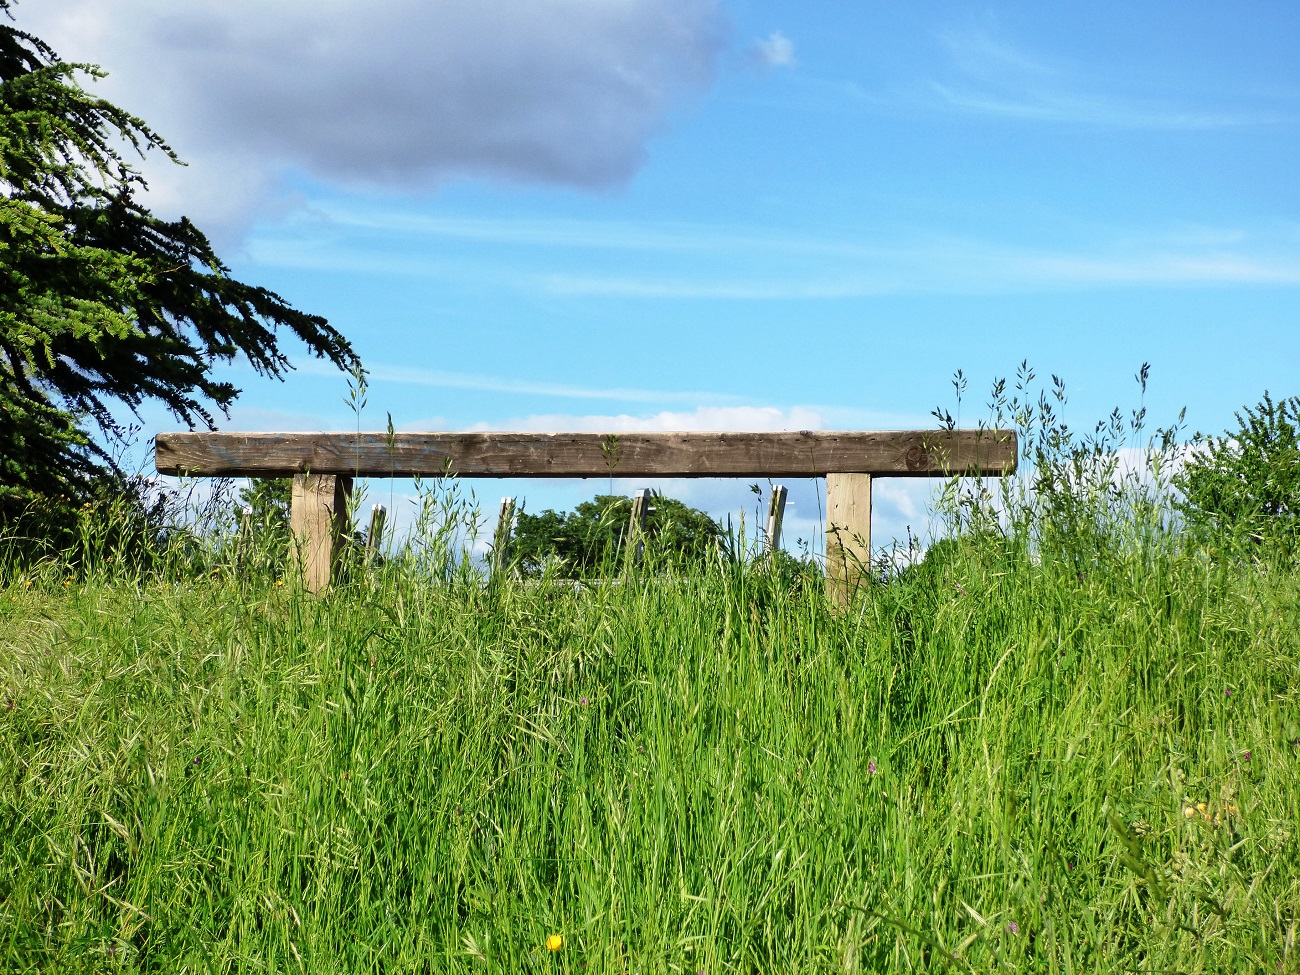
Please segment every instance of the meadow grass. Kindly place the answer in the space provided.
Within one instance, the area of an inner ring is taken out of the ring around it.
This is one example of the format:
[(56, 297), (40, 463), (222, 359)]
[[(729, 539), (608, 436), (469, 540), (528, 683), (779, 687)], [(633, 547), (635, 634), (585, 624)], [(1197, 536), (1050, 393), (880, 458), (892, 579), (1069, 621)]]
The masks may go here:
[(0, 970), (16, 972), (844, 972), (848, 971), (1299, 972), (1300, 860), (1300, 575), (1295, 568), (1219, 558), (1176, 546), (1120, 546), (1088, 565), (992, 537), (949, 545), (920, 567), (866, 587), (845, 614), (828, 607), (817, 580), (724, 561), (672, 576), (647, 572), (614, 585), (485, 584), (467, 571), (434, 578), (399, 561), (359, 570), (323, 599), (301, 594), (262, 571), (102, 571), (71, 575), (58, 562), (5, 574), (0, 592)]

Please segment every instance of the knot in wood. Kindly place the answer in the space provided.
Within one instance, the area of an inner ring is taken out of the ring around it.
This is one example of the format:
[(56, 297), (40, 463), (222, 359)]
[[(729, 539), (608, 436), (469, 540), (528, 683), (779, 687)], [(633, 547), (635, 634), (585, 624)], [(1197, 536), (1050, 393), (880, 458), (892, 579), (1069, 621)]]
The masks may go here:
[(906, 451), (904, 459), (906, 467), (909, 471), (917, 471), (925, 469), (928, 465), (928, 456), (925, 447), (919, 444), (914, 444)]

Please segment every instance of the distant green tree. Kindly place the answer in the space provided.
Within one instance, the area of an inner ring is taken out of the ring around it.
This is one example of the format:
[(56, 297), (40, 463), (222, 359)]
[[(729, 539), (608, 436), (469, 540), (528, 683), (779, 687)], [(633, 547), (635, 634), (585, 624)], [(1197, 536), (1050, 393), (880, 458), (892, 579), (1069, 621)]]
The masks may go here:
[[(581, 503), (569, 514), (547, 509), (536, 515), (520, 512), (516, 520), (512, 554), (524, 575), (539, 575), (554, 563), (557, 572), (566, 577), (579, 577), (588, 575), (622, 556), (633, 503), (631, 498), (613, 495), (598, 495), (594, 500)], [(722, 532), (721, 526), (704, 512), (661, 494), (655, 494), (646, 521), (646, 542), (651, 553), (681, 564), (702, 560), (713, 551)]]
[(1294, 549), (1300, 541), (1300, 396), (1275, 402), (1266, 391), (1262, 402), (1235, 415), (1240, 428), (1226, 431), (1223, 437), (1197, 436), (1193, 441), (1203, 449), (1193, 455), (1174, 481), (1182, 496), (1179, 505), (1190, 529), (1217, 540), (1246, 540), (1257, 543), (1273, 543)]
[(254, 527), (273, 530), (287, 538), (290, 524), (290, 508), (293, 482), (291, 478), (259, 478), (251, 480), (250, 484), (241, 490), (239, 495), (241, 506), (248, 509)]
[[(211, 406), (224, 411), (240, 391), (212, 374), (215, 364), (241, 357), (259, 374), (282, 378), (291, 366), (279, 346), (280, 328), (297, 336), (311, 353), (349, 370), (359, 365), (349, 343), (321, 317), (297, 311), (272, 291), (233, 280), (205, 237), (188, 219), (158, 219), (139, 201), (146, 184), (126, 156), (153, 150), (176, 162), (175, 153), (142, 120), (81, 88), (79, 80), (104, 76), (96, 66), (63, 62), (44, 41), (0, 22), (0, 527), (52, 498), (78, 504), (122, 478), (110, 453), (91, 435), (90, 423), (111, 440), (118, 431), (112, 410), (119, 405), (134, 410), (147, 400), (161, 402), (183, 423), (212, 425)], [(11, 0), (0, 0), (0, 18), (10, 17)]]

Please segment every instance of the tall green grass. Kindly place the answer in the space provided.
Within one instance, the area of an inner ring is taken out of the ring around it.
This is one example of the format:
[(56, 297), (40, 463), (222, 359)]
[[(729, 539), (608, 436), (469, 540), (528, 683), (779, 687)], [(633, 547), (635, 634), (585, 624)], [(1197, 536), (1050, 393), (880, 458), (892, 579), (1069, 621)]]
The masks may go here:
[(1028, 478), (1010, 483), (954, 481), (945, 496), (949, 536), (920, 565), (870, 580), (844, 613), (828, 606), (816, 566), (745, 557), (742, 544), (688, 569), (611, 562), (606, 582), (484, 580), (452, 544), (469, 513), (455, 495), (427, 496), (418, 524), (427, 544), (351, 560), (342, 583), (321, 599), (296, 591), (274, 525), (241, 538), (228, 511), (166, 531), (89, 521), (77, 548), (43, 561), (0, 560), (0, 971), (11, 972), (1065, 972), (1300, 972), (1300, 569), (1251, 549), (1204, 550), (1178, 535), (1162, 473), (1172, 431), (1158, 431), (1140, 471), (1119, 465), (1119, 445), (1143, 431), (1140, 410), (1075, 441), (1052, 414), (1064, 388), (1034, 401), (1023, 373), (1012, 393), (995, 387), (993, 411), (1020, 426)]
[(830, 611), (817, 586), (722, 562), (683, 575), (630, 578), (620, 585), (483, 585), (467, 572), (433, 581), (399, 562), (362, 569), (323, 600), (304, 596), (263, 573), (123, 571), (68, 575), (58, 564), (9, 576), (0, 595), (0, 968), (6, 971), (432, 972), (1299, 971), (1300, 864), (1294, 832), (1300, 813), (1300, 579), (1294, 569), (1243, 564), (1174, 549), (1113, 555), (1092, 570), (990, 537), (950, 545), (919, 568), (863, 591), (848, 614)]

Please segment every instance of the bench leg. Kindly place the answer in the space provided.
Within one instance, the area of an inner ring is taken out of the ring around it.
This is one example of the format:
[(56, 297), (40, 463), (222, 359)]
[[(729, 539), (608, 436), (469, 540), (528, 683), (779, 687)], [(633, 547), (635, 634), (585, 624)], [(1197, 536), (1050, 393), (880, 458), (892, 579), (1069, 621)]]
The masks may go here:
[(291, 506), (291, 522), (296, 558), (304, 588), (311, 593), (323, 592), (333, 579), (341, 550), (346, 524), (352, 479), (346, 476), (299, 474), (294, 477)]
[(828, 597), (838, 606), (847, 607), (860, 580), (869, 572), (871, 561), (871, 474), (827, 474), (826, 576)]

